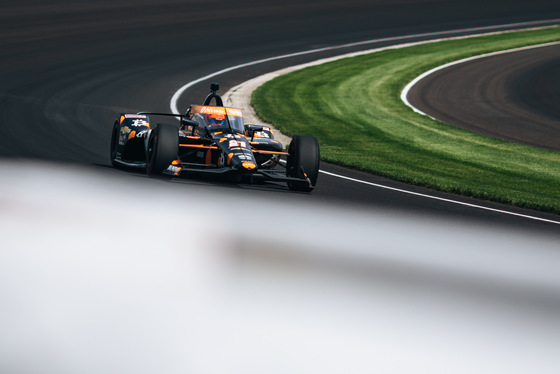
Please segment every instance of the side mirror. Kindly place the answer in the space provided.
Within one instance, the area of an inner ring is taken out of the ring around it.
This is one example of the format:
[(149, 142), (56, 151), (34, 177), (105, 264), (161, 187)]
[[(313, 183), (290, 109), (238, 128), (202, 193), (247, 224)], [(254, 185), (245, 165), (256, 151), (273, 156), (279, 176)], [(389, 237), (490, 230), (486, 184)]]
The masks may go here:
[(194, 132), (197, 127), (198, 127), (198, 123), (195, 121), (187, 119), (182, 119), (181, 122), (181, 129), (183, 130), (190, 131), (192, 136), (193, 134), (194, 136)]
[(184, 118), (181, 122), (182, 125), (185, 126), (198, 126), (198, 123), (196, 121), (185, 119)]

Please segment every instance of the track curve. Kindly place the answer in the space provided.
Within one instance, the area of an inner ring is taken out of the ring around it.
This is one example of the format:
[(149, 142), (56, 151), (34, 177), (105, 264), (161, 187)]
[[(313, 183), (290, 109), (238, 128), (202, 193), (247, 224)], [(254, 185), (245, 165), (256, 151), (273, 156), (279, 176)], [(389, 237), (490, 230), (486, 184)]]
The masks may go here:
[(411, 105), (425, 113), (446, 123), (479, 133), (513, 142), (554, 150), (560, 150), (560, 110), (557, 104), (560, 100), (560, 45), (557, 44), (485, 57), (450, 66), (433, 73), (418, 82), (409, 91), (408, 99)]
[[(63, 0), (51, 5), (38, 1), (30, 0), (22, 3), (2, 6), (0, 14), (0, 124), (0, 157), (51, 160), (96, 167), (109, 174), (141, 181), (145, 176), (111, 170), (108, 155), (112, 121), (118, 112), (140, 110), (167, 111), (171, 95), (183, 84), (227, 67), (276, 55), (364, 40), (390, 38), (394, 36), (433, 33), (430, 37), (437, 38), (440, 31), (560, 18), (560, 5), (541, 0), (527, 4), (523, 1), (477, 1), (463, 5), (440, 1), (410, 0), (396, 2), (352, 0), (346, 2), (313, 0), (303, 4), (294, 0), (285, 1), (280, 5), (245, 0), (234, 4), (225, 0), (215, 1), (210, 12), (205, 2), (169, 0), (157, 1), (143, 0), (138, 2), (123, 0), (96, 4)], [(226, 186), (254, 194), (265, 194), (279, 202), (283, 199), (372, 208), (382, 207), (407, 211), (422, 211), (437, 215), (454, 215), (459, 217), (541, 227), (539, 223), (529, 223), (521, 219), (454, 206), (441, 202), (428, 201), (321, 175), (319, 186), (312, 195), (289, 194), (283, 186)], [(219, 77), (223, 91), (244, 80), (282, 67), (340, 53), (330, 51), (308, 56), (300, 56), (235, 71)], [(425, 192), (421, 189), (324, 164), (327, 170), (370, 181)], [(200, 101), (208, 89), (205, 82), (194, 86), (180, 98), (179, 108)], [(225, 191), (224, 186), (204, 181), (181, 181), (176, 183), (200, 185)], [(410, 41), (428, 37), (424, 35), (406, 39)], [(387, 39), (375, 45), (386, 45), (392, 42)], [(364, 46), (345, 49), (346, 53)]]

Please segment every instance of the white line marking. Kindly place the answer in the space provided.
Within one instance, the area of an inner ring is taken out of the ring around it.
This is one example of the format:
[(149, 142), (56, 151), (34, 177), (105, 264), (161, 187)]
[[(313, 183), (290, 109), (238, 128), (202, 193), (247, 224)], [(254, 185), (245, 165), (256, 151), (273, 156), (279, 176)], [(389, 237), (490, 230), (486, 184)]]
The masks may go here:
[[(409, 35), (397, 37), (382, 38), (335, 46), (316, 49), (272, 57), (254, 61), (229, 67), (215, 72), (199, 78), (184, 85), (175, 92), (170, 101), (170, 108), (172, 113), (180, 113), (178, 106), (178, 101), (181, 95), (189, 88), (201, 82), (231, 71), (267, 62), (298, 56), (306, 55), (320, 52), (376, 43), (382, 42), (403, 40), (415, 38), (423, 38), (437, 35), (442, 36), (447, 34), (469, 32), (485, 31), (503, 28), (507, 28), (527, 26), (535, 26), (539, 24), (548, 24), (552, 22), (559, 22), (560, 19), (546, 21), (515, 23), (513, 24), (455, 30)], [(487, 207), (439, 197), (396, 188), (343, 176), (322, 170), (319, 170), (320, 173), (343, 179), (376, 187), (422, 197), (470, 207), (534, 220), (556, 224), (560, 225), (560, 222), (533, 216)], [(411, 45), (437, 41), (435, 40), (413, 43)], [(384, 47), (389, 49), (394, 46)], [(416, 112), (416, 109), (411, 106)]]
[(436, 32), (416, 34), (394, 37), (375, 39), (316, 49), (288, 54), (267, 58), (233, 66), (223, 69), (199, 78), (186, 84), (177, 90), (171, 99), (170, 104), (171, 113), (180, 113), (178, 106), (178, 102), (179, 98), (186, 90), (194, 85), (222, 74), (235, 70), (267, 62), (299, 56), (328, 51), (370, 44), (383, 42), (403, 40), (415, 38), (424, 38), (434, 36), (442, 36), (457, 33), (472, 33), (480, 31), (487, 31), (502, 28), (510, 28), (528, 26), (535, 26), (541, 24), (548, 24), (552, 22), (560, 22), (560, 18), (546, 21), (516, 23), (503, 25), (461, 29), (459, 30), (452, 30), (440, 32)]
[(509, 211), (492, 208), (480, 205), (473, 204), (450, 199), (440, 197), (406, 190), (366, 181), (340, 175), (322, 170), (319, 171), (319, 172), (330, 176), (354, 182), (368, 185), (380, 188), (394, 191), (417, 196), (459, 205), (500, 213), (546, 222), (560, 225), (560, 221), (556, 221)]

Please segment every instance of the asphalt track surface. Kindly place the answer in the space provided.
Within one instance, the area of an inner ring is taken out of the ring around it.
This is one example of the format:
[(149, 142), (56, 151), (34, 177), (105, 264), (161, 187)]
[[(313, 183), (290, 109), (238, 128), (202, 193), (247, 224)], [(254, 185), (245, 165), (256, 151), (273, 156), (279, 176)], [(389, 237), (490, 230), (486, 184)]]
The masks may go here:
[[(47, 3), (31, 0), (2, 6), (0, 16), (0, 157), (72, 163), (140, 183), (146, 178), (143, 174), (112, 169), (108, 158), (110, 133), (114, 118), (119, 112), (168, 111), (170, 98), (182, 85), (224, 68), (269, 57), (366, 40), (380, 40), (369, 44), (288, 58), (233, 71), (216, 78), (222, 84), (221, 93), (245, 80), (283, 67), (362, 49), (439, 37), (468, 34), (473, 31), (453, 32), (448, 31), (560, 18), (560, 4), (548, 1), (484, 1), (464, 2), (408, 0), (402, 1), (285, 1), (274, 3), (255, 1), (97, 1), (56, 1)], [(558, 232), (558, 225), (409, 194), (321, 174), (317, 188), (312, 194), (290, 193), (284, 185), (235, 185), (203, 180), (176, 179), (170, 182), (184, 184), (186, 194), (193, 191), (190, 186), (203, 186), (220, 194), (233, 190), (270, 197), (271, 203), (293, 200), (306, 204), (328, 204), (374, 210), (380, 207), (485, 223), (490, 222), (516, 227)], [(559, 217), (435, 192), (324, 164), (322, 170), (369, 182), (414, 192), (559, 221)], [(179, 107), (200, 102), (207, 93), (209, 81), (194, 86), (181, 96)], [(543, 116), (539, 109), (531, 115)]]

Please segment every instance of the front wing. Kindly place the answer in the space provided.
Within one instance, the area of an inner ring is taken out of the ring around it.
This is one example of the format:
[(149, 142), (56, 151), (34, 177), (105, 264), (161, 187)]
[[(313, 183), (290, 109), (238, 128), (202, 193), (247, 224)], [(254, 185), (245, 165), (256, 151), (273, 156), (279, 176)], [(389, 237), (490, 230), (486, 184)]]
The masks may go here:
[[(225, 176), (229, 175), (246, 176), (252, 180), (257, 179), (279, 182), (304, 182), (308, 183), (310, 187), (314, 187), (308, 178), (300, 178), (290, 177), (286, 175), (285, 160), (280, 160), (275, 168), (258, 168), (251, 170), (244, 170), (236, 169), (230, 166), (218, 167), (211, 165), (196, 163), (190, 163), (182, 162), (177, 158), (163, 174), (171, 176), (181, 176), (189, 174), (214, 175), (221, 175)], [(254, 154), (263, 154), (270, 155), (289, 156), (288, 152), (276, 152), (252, 149)], [(191, 145), (181, 144), (182, 147), (203, 148), (199, 145)]]

